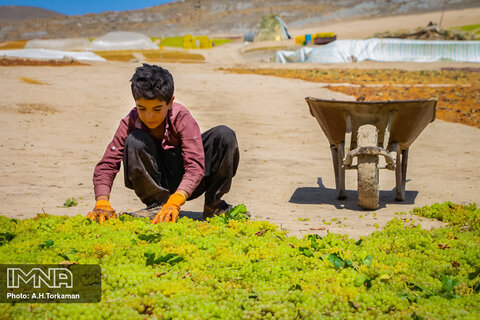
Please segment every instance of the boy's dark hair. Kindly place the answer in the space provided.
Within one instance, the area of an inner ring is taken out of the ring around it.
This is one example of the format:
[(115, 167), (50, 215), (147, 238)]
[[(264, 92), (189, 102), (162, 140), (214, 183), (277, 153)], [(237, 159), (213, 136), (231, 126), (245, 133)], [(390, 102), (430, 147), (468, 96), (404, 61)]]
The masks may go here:
[(156, 99), (169, 103), (173, 97), (174, 89), (174, 82), (172, 76), (168, 70), (156, 65), (151, 65), (144, 63), (142, 67), (137, 67), (135, 72), (130, 80), (131, 84), (132, 94), (135, 100), (140, 99), (149, 99), (147, 100)]

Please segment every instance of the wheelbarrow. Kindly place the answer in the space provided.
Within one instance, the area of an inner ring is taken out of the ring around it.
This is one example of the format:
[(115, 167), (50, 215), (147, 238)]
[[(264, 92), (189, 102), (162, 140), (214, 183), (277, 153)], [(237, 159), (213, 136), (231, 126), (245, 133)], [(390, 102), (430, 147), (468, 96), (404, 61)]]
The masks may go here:
[[(401, 101), (346, 101), (324, 100), (306, 96), (306, 101), (309, 106), (310, 113), (318, 122), (330, 144), (335, 176), (336, 190), (337, 199), (345, 199), (345, 170), (357, 169), (357, 177), (358, 203), (361, 208), (368, 209), (377, 209), (379, 201), (379, 169), (395, 170), (396, 186), (396, 201), (403, 201), (405, 197), (405, 187), (409, 147), (430, 122), (434, 121), (436, 112), (436, 100), (432, 99)], [(385, 165), (380, 168), (379, 163), (379, 156), (385, 157)]]

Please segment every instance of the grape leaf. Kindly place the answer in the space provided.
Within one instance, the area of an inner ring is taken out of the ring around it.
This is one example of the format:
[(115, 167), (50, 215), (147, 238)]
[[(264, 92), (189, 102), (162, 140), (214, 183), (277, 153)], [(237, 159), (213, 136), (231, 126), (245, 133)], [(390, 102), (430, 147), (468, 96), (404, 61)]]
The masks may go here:
[(348, 259), (345, 259), (345, 266), (348, 267), (352, 267), (354, 266), (352, 261)]
[(144, 256), (148, 259), (146, 259), (146, 264), (147, 266), (152, 265), (152, 266), (156, 264), (167, 263), (171, 265), (173, 265), (184, 260), (184, 258), (175, 253), (169, 253), (165, 255), (155, 258), (156, 254), (150, 251), (144, 252)]
[(137, 237), (141, 240), (149, 242), (149, 243), (154, 242), (159, 242), (161, 239), (161, 234), (159, 231), (158, 233), (148, 234), (141, 234)]
[(64, 202), (63, 206), (58, 206), (56, 207), (62, 208), (66, 208), (76, 206), (78, 205), (78, 203), (76, 199), (72, 197), (73, 198), (68, 199)]
[(302, 287), (298, 284), (294, 285), (292, 285), (289, 289), (290, 291), (294, 290), (298, 290), (302, 291)]
[(480, 276), (480, 269), (479, 267), (476, 271), (468, 274), (468, 279), (471, 280), (475, 279), (479, 274)]
[(167, 261), (168, 264), (173, 265), (180, 262), (184, 260), (184, 258), (180, 256), (177, 255), (173, 257)]
[(156, 254), (150, 251), (148, 251), (144, 253), (144, 255), (146, 258), (146, 264), (147, 266), (155, 264), (154, 263), (155, 255)]
[(70, 261), (70, 258), (65, 254), (61, 253), (57, 254), (64, 259)]
[(247, 214), (247, 210), (245, 205), (244, 204), (240, 204), (223, 213), (219, 216), (222, 222), (226, 224), (231, 220), (245, 220), (250, 218)]
[(38, 247), (41, 248), (48, 248), (52, 246), (53, 246), (54, 242), (53, 240), (47, 240), (43, 243), (38, 244)]
[(479, 293), (480, 291), (480, 281), (477, 282), (477, 283), (473, 285), (473, 290), (477, 293)]
[(309, 240), (310, 238), (311, 244), (311, 248), (316, 249), (318, 249), (319, 245), (317, 241), (317, 239), (322, 239), (319, 235), (313, 234), (315, 235), (308, 235)]
[(426, 320), (426, 318), (419, 315), (414, 312), (411, 316), (412, 319), (415, 320)]
[(338, 269), (343, 268), (345, 264), (344, 260), (339, 257), (338, 255), (334, 254), (329, 254), (328, 256), (328, 260), (333, 264), (336, 269)]
[(10, 241), (14, 238), (15, 238), (15, 234), (10, 232), (5, 232), (7, 233), (0, 233), (0, 246), (1, 246)]
[(370, 267), (372, 263), (373, 259), (373, 256), (369, 255), (363, 260), (363, 263), (368, 267)]
[(307, 247), (299, 247), (299, 251), (304, 255), (308, 257), (312, 257), (314, 256), (312, 251)]
[(456, 279), (450, 278), (451, 277), (442, 274), (441, 277), (442, 287), (442, 291), (445, 293), (453, 293), (455, 286), (460, 282)]
[(367, 276), (365, 274), (361, 273), (355, 278), (354, 283), (355, 287), (359, 287), (363, 285), (367, 279)]

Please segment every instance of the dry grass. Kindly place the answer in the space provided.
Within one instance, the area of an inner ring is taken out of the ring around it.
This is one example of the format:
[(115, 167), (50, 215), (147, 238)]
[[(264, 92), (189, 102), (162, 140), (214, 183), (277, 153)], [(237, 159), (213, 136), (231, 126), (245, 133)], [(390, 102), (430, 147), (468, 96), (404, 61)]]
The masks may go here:
[(205, 61), (205, 57), (199, 54), (186, 52), (182, 51), (162, 51), (160, 52), (146, 52), (142, 53), (145, 58), (150, 62), (162, 61), (177, 62), (201, 62)]
[(53, 114), (58, 111), (53, 107), (45, 104), (33, 103), (35, 104), (17, 104), (17, 112), (23, 114), (32, 114), (36, 113), (49, 114)]
[(262, 69), (226, 68), (221, 70), (237, 73), (245, 73), (276, 76), (329, 84), (337, 83), (354, 84), (354, 86), (348, 85), (330, 85), (326, 87), (330, 90), (340, 92), (353, 96), (362, 101), (412, 100), (417, 99), (434, 98), (438, 99), (437, 110), (437, 118), (447, 121), (460, 123), (475, 127), (480, 128), (480, 73), (478, 68), (456, 69), (447, 69), (436, 71), (409, 71), (393, 69), (370, 70), (366, 69)]
[(45, 85), (50, 85), (50, 83), (40, 80), (38, 80), (31, 78), (23, 76), (19, 76), (18, 79), (23, 82), (26, 83), (32, 84)]
[(137, 58), (133, 55), (131, 51), (102, 51), (100, 52), (96, 52), (94, 53), (105, 59), (109, 61), (113, 61), (128, 62)]
[(425, 99), (434, 98), (438, 100), (436, 117), (446, 121), (460, 123), (475, 127), (480, 128), (480, 84), (474, 82), (470, 87), (462, 86), (446, 86), (442, 87), (420, 86), (398, 86), (386, 85), (379, 87), (375, 87), (329, 86), (326, 87), (330, 90), (339, 92), (356, 97), (357, 100), (374, 101), (383, 101), (404, 100)]
[(136, 59), (135, 54), (141, 54), (149, 62), (157, 62), (161, 61), (176, 62), (202, 62), (206, 59), (202, 55), (179, 50), (164, 50), (153, 49), (149, 50), (125, 50), (103, 51), (95, 51), (94, 53), (110, 61), (116, 61), (127, 62)]
[(20, 40), (18, 41), (1, 42), (0, 44), (0, 48), (1, 50), (16, 49), (23, 49), (28, 41), (29, 40)]
[(27, 59), (5, 58), (0, 58), (0, 66), (3, 67), (27, 66), (51, 66), (55, 67), (70, 66), (78, 66), (89, 65), (87, 64), (72, 60), (67, 61), (63, 60), (37, 60)]
[(234, 73), (247, 74), (256, 74), (298, 79), (315, 82), (328, 83), (334, 83), (369, 84), (410, 84), (414, 85), (421, 84), (444, 84), (467, 85), (480, 82), (480, 72), (477, 70), (462, 70), (464, 69), (421, 71), (408, 71), (396, 69), (329, 69), (299, 69), (251, 68), (224, 68), (222, 70)]
[(293, 50), (297, 48), (289, 44), (284, 44), (286, 45), (271, 46), (267, 46), (261, 47), (263, 46), (255, 47), (255, 46), (248, 48), (243, 49), (243, 52), (247, 53), (251, 52), (262, 51), (271, 51), (284, 50), (291, 49)]

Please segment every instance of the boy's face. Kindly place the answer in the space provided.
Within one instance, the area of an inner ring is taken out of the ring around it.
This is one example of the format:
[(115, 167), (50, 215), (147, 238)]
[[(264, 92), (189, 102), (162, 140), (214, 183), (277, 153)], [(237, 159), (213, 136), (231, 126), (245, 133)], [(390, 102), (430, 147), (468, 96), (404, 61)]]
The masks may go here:
[(155, 129), (161, 125), (164, 121), (168, 111), (171, 109), (173, 103), (174, 97), (172, 97), (171, 101), (168, 103), (164, 101), (160, 101), (159, 99), (151, 99), (153, 100), (145, 99), (139, 99), (135, 100), (139, 118), (149, 129)]

